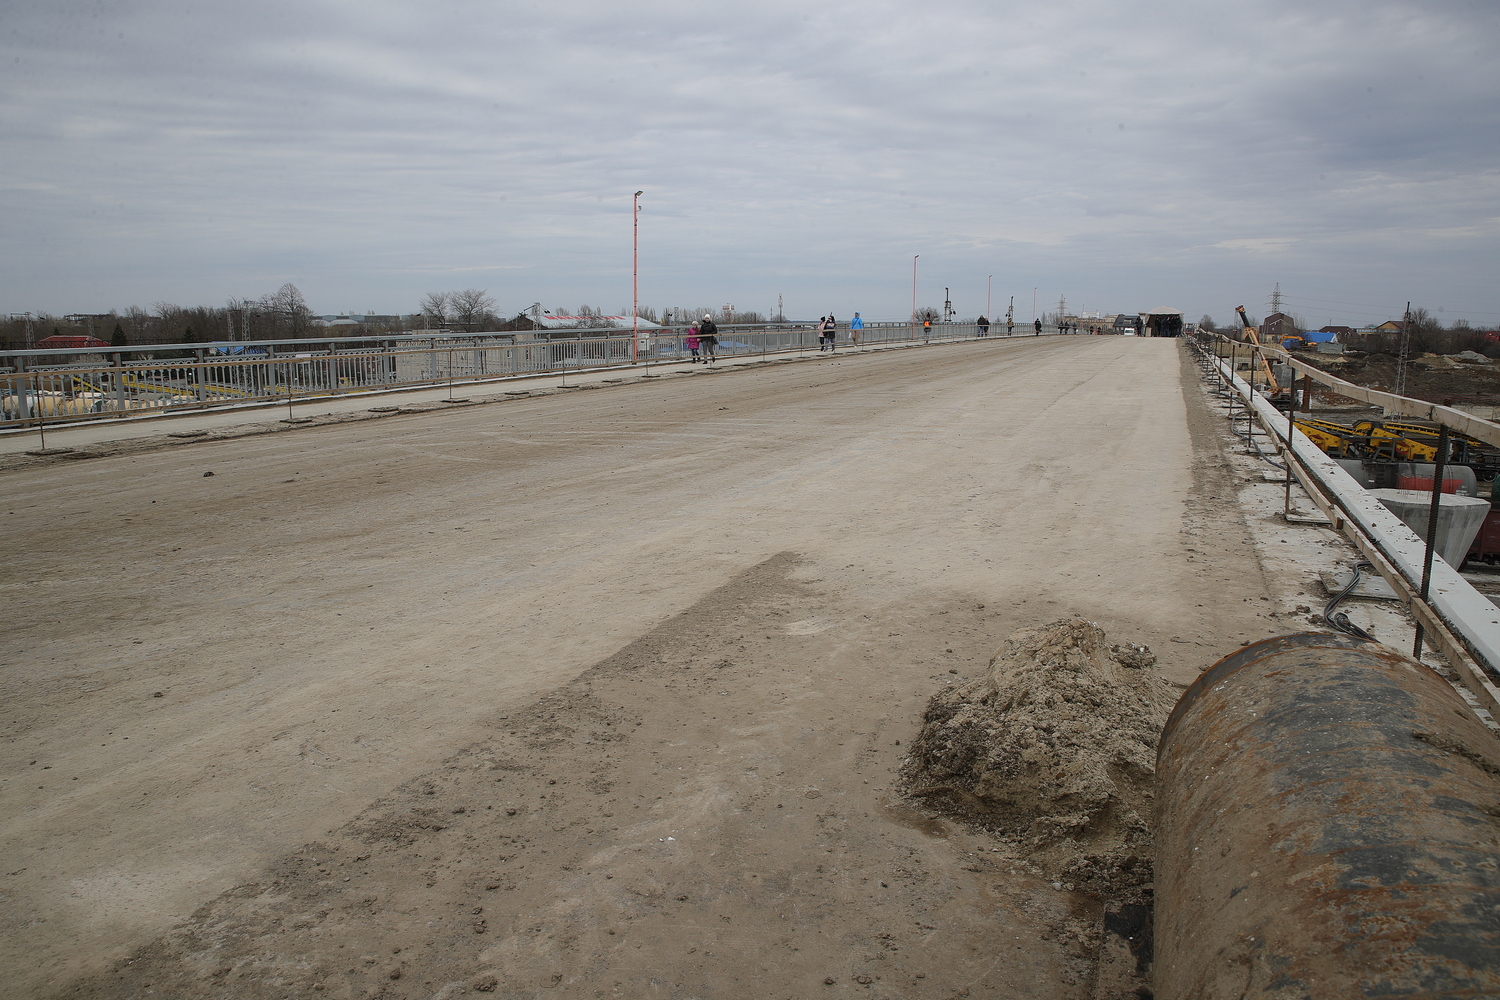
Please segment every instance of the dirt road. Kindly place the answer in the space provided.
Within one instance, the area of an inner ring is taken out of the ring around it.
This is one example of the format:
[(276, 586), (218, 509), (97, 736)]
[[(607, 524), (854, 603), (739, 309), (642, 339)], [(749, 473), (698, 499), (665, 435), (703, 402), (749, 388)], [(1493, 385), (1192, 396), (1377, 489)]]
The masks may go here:
[(1037, 878), (985, 838), (914, 811), (890, 787), (929, 694), (976, 672), (1011, 630), (1077, 613), (1160, 654), (1160, 672), (1178, 683), (1265, 628), (1264, 583), (1226, 481), (1215, 428), (1172, 341), (1077, 337), (985, 342), (667, 377), (455, 410), (5, 472), (4, 760), (0, 772), (4, 996), (447, 996), (474, 989), (500, 996), (953, 996), (969, 989), (1036, 998), (1089, 996), (1086, 931), (1099, 904)]

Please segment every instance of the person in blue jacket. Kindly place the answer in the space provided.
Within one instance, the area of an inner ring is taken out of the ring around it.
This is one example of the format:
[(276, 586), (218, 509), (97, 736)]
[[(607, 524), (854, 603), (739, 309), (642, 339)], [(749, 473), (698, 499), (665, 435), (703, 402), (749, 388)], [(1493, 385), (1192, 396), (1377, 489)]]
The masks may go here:
[(859, 313), (855, 312), (850, 323), (850, 336), (855, 347), (859, 346), (860, 335), (864, 327), (864, 325)]

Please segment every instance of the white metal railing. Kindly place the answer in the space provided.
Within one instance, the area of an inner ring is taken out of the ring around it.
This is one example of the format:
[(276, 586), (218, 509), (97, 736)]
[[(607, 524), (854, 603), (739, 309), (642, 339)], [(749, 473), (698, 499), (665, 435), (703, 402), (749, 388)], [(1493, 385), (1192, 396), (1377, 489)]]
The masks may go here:
[[(161, 345), (131, 349), (100, 348), (0, 352), (0, 429), (318, 397), (621, 366), (688, 360), (684, 329), (641, 331), (639, 337), (613, 329), (579, 332), (568, 339), (519, 339), (503, 334), (485, 334)], [(819, 345), (816, 323), (719, 327), (717, 353), (723, 358), (813, 350)], [(979, 336), (974, 324), (935, 324), (928, 335), (912, 323), (868, 323), (859, 333), (860, 346), (964, 340)], [(847, 323), (840, 323), (837, 333), (838, 350), (854, 346)], [(1005, 336), (1003, 324), (990, 329), (989, 336)], [(1029, 325), (1016, 331), (1032, 334)]]

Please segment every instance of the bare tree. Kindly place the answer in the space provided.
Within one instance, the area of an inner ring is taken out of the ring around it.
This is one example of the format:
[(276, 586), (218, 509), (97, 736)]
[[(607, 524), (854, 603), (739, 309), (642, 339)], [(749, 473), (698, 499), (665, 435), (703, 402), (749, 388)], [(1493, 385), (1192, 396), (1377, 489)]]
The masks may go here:
[(493, 317), (494, 300), (486, 294), (486, 290), (466, 289), (462, 291), (449, 293), (448, 300), (454, 321), (461, 325), (466, 332), (473, 332), (488, 324)]
[(179, 342), (184, 324), (183, 311), (178, 305), (162, 301), (154, 303), (152, 309), (156, 318), (156, 339), (158, 343), (166, 343)]
[(299, 290), (291, 283), (285, 283), (276, 293), (265, 296), (258, 303), (260, 308), (274, 324), (279, 335), (284, 338), (295, 339), (305, 335), (310, 324), (311, 314)]
[(1211, 315), (1205, 314), (1200, 318), (1199, 325), (1200, 329), (1212, 332), (1216, 332), (1217, 328), (1216, 324)]
[(1441, 353), (1447, 346), (1447, 339), (1440, 323), (1428, 310), (1422, 307), (1416, 307), (1410, 311), (1410, 348), (1413, 353)]
[(431, 326), (440, 327), (447, 321), (450, 307), (450, 292), (428, 292), (420, 304), (420, 311), (427, 319)]

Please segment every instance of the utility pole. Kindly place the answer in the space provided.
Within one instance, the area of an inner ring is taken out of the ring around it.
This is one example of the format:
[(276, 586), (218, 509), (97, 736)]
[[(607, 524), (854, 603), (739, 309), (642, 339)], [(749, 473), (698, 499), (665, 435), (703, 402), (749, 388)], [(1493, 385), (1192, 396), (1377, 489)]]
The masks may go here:
[(985, 315), (987, 319), (991, 318), (992, 306), (992, 281), (993, 275), (987, 276), (987, 287), (986, 310)]
[(952, 309), (950, 292), (949, 288), (945, 287), (944, 318), (945, 323), (951, 323), (954, 310)]
[(1056, 322), (1060, 327), (1063, 323), (1063, 319), (1066, 314), (1066, 302), (1065, 295), (1060, 295)]
[(911, 317), (909, 327), (909, 339), (913, 339), (915, 330), (917, 315), (916, 298), (917, 276), (917, 261), (920, 255), (913, 256), (912, 306)]
[(633, 334), (632, 343), (632, 364), (637, 363), (639, 354), (639, 331), (638, 322), (639, 318), (638, 301), (638, 220), (640, 208), (639, 199), (644, 191), (638, 190), (633, 197), (633, 254), (632, 299)]

